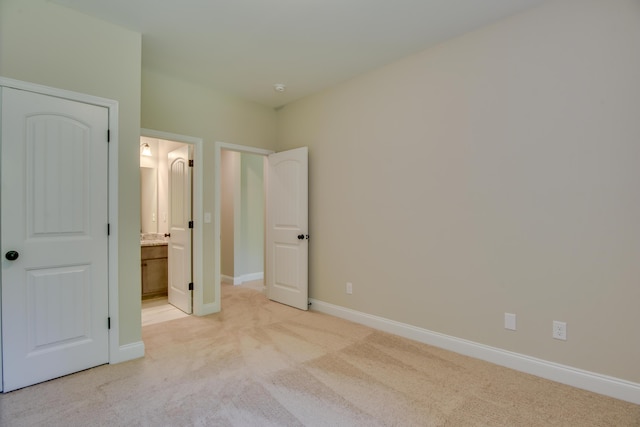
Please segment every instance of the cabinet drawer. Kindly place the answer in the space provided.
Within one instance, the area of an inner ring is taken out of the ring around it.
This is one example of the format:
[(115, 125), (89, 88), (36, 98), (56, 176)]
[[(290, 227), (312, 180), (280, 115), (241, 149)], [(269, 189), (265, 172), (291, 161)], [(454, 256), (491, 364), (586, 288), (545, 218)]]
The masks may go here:
[(167, 258), (167, 245), (163, 245), (161, 246), (141, 246), (141, 258), (142, 260), (162, 258)]

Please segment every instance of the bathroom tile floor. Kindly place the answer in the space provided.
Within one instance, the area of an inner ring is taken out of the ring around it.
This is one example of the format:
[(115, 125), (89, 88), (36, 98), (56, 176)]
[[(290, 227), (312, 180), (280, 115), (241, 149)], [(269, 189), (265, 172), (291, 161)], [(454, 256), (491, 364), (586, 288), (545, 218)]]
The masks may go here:
[(187, 317), (188, 315), (168, 303), (167, 297), (161, 297), (159, 298), (155, 298), (142, 301), (142, 309), (141, 314), (143, 327), (149, 325), (159, 323), (184, 317)]

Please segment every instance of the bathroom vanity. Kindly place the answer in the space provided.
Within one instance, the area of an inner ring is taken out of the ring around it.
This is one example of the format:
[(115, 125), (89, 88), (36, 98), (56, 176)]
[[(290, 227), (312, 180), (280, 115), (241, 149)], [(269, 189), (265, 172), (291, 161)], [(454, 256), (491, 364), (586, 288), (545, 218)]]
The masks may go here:
[(166, 242), (145, 242), (144, 239), (141, 243), (141, 264), (142, 298), (150, 298), (167, 295), (168, 285), (168, 270), (167, 249), (168, 247)]

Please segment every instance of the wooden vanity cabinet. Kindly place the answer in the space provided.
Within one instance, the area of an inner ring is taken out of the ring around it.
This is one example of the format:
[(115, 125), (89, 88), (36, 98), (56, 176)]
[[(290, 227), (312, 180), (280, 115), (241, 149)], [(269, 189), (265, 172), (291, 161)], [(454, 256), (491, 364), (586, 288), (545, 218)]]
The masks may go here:
[(167, 245), (161, 245), (159, 246), (141, 246), (141, 252), (142, 298), (149, 298), (167, 295), (168, 283), (168, 274)]

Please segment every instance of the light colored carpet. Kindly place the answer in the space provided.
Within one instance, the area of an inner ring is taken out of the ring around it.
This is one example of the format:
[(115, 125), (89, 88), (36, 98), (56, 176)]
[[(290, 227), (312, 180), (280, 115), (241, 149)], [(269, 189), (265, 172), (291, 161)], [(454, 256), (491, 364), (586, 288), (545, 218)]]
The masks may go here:
[(106, 365), (0, 396), (0, 425), (6, 426), (556, 426), (640, 426), (640, 406), (583, 391), (401, 338), (319, 313), (301, 311), (268, 301), (262, 293), (250, 289), (223, 285), (222, 313), (204, 317), (188, 317), (143, 327), (146, 358), (115, 365)]

